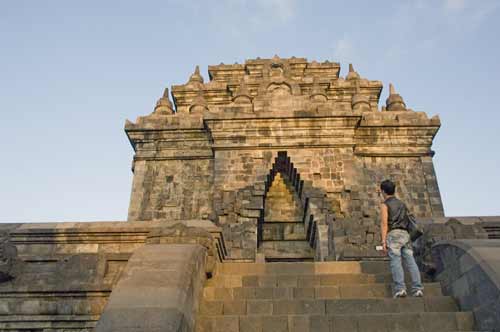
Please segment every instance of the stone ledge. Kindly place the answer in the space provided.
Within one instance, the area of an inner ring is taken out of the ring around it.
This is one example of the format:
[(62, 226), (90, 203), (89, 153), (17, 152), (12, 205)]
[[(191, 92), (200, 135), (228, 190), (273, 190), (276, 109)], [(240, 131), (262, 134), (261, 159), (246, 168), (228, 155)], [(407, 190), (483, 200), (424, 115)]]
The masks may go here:
[(0, 231), (5, 229), (9, 234), (10, 240), (15, 244), (22, 244), (42, 242), (43, 243), (102, 243), (111, 241), (124, 242), (144, 243), (148, 234), (155, 229), (173, 226), (180, 223), (190, 227), (198, 227), (206, 230), (216, 237), (221, 237), (221, 229), (209, 220), (197, 219), (191, 220), (151, 221), (80, 222), (70, 222), (10, 224), (6, 223), (0, 224)]
[(99, 318), (99, 315), (8, 315), (4, 316), (0, 315), (0, 330), (5, 331), (37, 331), (41, 330), (46, 331), (64, 331), (68, 330), (75, 331), (93, 331)]

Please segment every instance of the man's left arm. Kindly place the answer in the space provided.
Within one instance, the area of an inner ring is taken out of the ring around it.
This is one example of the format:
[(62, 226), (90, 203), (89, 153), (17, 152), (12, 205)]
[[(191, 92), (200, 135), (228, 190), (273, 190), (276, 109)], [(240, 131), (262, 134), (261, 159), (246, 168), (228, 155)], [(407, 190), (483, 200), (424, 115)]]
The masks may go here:
[(386, 240), (388, 229), (388, 210), (386, 204), (382, 203), (380, 207), (381, 236), (383, 249), (385, 253), (387, 250)]

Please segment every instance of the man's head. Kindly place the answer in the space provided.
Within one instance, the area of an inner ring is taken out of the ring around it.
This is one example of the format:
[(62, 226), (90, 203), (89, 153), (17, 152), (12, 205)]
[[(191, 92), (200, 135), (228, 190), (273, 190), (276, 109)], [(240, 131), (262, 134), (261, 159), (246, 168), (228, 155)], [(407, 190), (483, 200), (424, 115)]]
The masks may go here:
[(396, 186), (392, 181), (388, 180), (385, 180), (381, 183), (380, 188), (384, 196), (390, 196), (394, 195), (396, 187)]

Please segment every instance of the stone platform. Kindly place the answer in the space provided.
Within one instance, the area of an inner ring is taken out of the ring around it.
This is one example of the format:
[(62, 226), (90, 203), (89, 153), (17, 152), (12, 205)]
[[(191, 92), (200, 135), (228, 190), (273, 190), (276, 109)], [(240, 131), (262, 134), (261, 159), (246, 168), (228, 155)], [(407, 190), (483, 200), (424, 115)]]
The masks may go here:
[[(171, 331), (191, 331), (198, 323), (198, 328), (217, 330), (222, 325), (225, 329), (245, 331), (248, 325), (267, 330), (272, 327), (293, 331), (297, 328), (314, 331), (345, 324), (355, 331), (372, 319), (375, 332), (395, 328), (398, 318), (416, 318), (418, 328), (409, 331), (426, 331), (430, 321), (449, 330), (471, 327), (470, 313), (461, 313), (452, 298), (442, 296), (441, 285), (432, 281), (433, 275), (427, 275), (426, 298), (402, 300), (407, 301), (410, 313), (400, 312), (398, 303), (391, 299), (387, 261), (260, 263), (240, 260), (236, 262), (226, 255), (223, 231), (207, 219), (182, 221), (22, 224), (1, 224), (2, 242), (0, 273), (0, 330), (57, 332), (68, 331), (127, 331), (157, 331), (166, 326), (175, 326)], [(459, 218), (437, 220), (429, 225), (424, 237), (426, 244), (440, 242), (445, 234), (449, 239), (456, 239), (463, 235), (488, 237), (486, 232), (479, 232), (478, 225), (499, 220), (493, 217)], [(150, 325), (133, 328), (140, 321), (130, 310), (149, 318)], [(453, 262), (456, 258), (441, 258)], [(207, 312), (207, 307), (216, 311)]]

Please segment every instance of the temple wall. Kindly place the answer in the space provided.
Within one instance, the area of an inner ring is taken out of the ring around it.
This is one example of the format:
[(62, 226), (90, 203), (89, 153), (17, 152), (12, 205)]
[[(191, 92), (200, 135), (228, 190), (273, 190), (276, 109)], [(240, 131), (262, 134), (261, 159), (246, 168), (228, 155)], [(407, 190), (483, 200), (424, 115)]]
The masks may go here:
[(129, 220), (174, 220), (195, 218), (210, 218), (222, 226), (231, 251), (238, 257), (254, 259), (258, 212), (236, 212), (242, 203), (254, 199), (262, 205), (264, 196), (253, 196), (253, 191), (261, 189), (279, 151), (285, 151), (302, 179), (313, 188), (321, 189), (326, 195), (325, 203), (336, 215), (336, 236), (345, 239), (345, 246), (350, 256), (378, 255), (374, 250), (375, 244), (380, 242), (379, 219), (379, 198), (377, 192), (380, 182), (388, 177), (397, 183), (397, 195), (406, 202), (415, 215), (420, 218), (443, 217), (443, 211), (431, 156), (379, 156), (355, 155), (353, 147), (319, 147), (313, 148), (281, 147), (274, 149), (267, 148), (227, 149), (215, 150), (214, 160), (205, 158), (176, 160), (140, 161), (135, 162), (135, 174)]
[(129, 221), (144, 220), (172, 220), (206, 218), (211, 217), (212, 213), (213, 154), (210, 144), (210, 137), (205, 128), (202, 119), (198, 116), (187, 116), (181, 119), (174, 117), (164, 118), (162, 122), (157, 120), (142, 122), (139, 131), (129, 121), (126, 126), (127, 133), (135, 152), (133, 164), (134, 180), (133, 180), (128, 219)]
[(140, 161), (135, 163), (134, 178), (129, 215), (129, 220), (156, 220), (163, 219), (172, 220), (206, 218), (210, 216), (212, 209), (213, 160), (208, 159), (190, 159), (186, 160)]
[(345, 165), (353, 165), (352, 148), (280, 148), (278, 149), (217, 151), (215, 155), (215, 165), (214, 196), (221, 198), (227, 192), (235, 191), (265, 180), (279, 151), (286, 151), (292, 162), (300, 174), (302, 180), (310, 181), (313, 187), (320, 188), (329, 193), (341, 193), (344, 187), (345, 173)]
[[(380, 199), (377, 193), (381, 181), (388, 178), (396, 183), (396, 195), (407, 204), (410, 210), (418, 217), (425, 218), (438, 217), (443, 216), (433, 209), (434, 205), (432, 198), (433, 188), (429, 188), (425, 168), (425, 157), (415, 157), (381, 156), (371, 157), (362, 156), (355, 158), (358, 173), (356, 177), (351, 180), (356, 184), (351, 189), (351, 199), (342, 201), (349, 206), (345, 209), (348, 215), (354, 217), (373, 216), (378, 214)], [(435, 177), (434, 173), (428, 176)], [(440, 200), (437, 204), (441, 204)]]
[(285, 150), (299, 172), (302, 180), (310, 181), (313, 187), (323, 189), (332, 200), (338, 214), (345, 217), (362, 217), (367, 216), (376, 217), (380, 200), (377, 194), (380, 182), (387, 178), (393, 179), (397, 185), (397, 195), (406, 202), (416, 216), (426, 218), (443, 216), (442, 207), (431, 157), (369, 156), (354, 156), (352, 148), (306, 148), (298, 149), (289, 149), (220, 151), (215, 154), (215, 170), (214, 189), (216, 198), (219, 193), (237, 190), (264, 180), (270, 169), (278, 152)]
[[(218, 209), (218, 205), (225, 192), (232, 192), (254, 184), (265, 179), (278, 152), (284, 149), (263, 150), (225, 150), (216, 152), (214, 160), (190, 160), (142, 161), (136, 163), (129, 216), (129, 220), (188, 219), (211, 216), (213, 208)], [(354, 218), (377, 217), (379, 199), (376, 193), (380, 182), (387, 177), (393, 179), (397, 185), (397, 195), (406, 202), (416, 216), (427, 218), (444, 216), (431, 157), (379, 157), (353, 156), (351, 148), (312, 148), (308, 149), (285, 149), (304, 181), (310, 181), (313, 187), (324, 189), (330, 199), (339, 216)]]
[[(355, 156), (352, 147), (298, 148), (276, 148), (220, 150), (215, 152), (213, 160), (204, 158), (179, 160), (139, 161), (135, 162), (135, 174), (129, 220), (171, 220), (188, 219), (192, 216), (199, 218), (211, 218), (222, 225), (231, 251), (238, 257), (252, 258), (255, 252), (257, 214), (227, 213), (228, 205), (231, 211), (252, 197), (251, 193), (238, 196), (237, 192), (263, 184), (279, 151), (285, 151), (302, 179), (308, 182), (311, 187), (323, 190), (328, 198), (325, 202), (335, 214), (337, 231), (336, 235), (345, 239), (345, 244), (352, 256), (375, 255), (374, 245), (380, 242), (379, 219), (379, 209), (380, 199), (377, 194), (379, 183), (386, 178), (392, 178), (398, 186), (397, 195), (406, 202), (418, 218), (442, 217), (443, 212), (431, 156)], [(253, 197), (262, 202), (263, 198)]]

